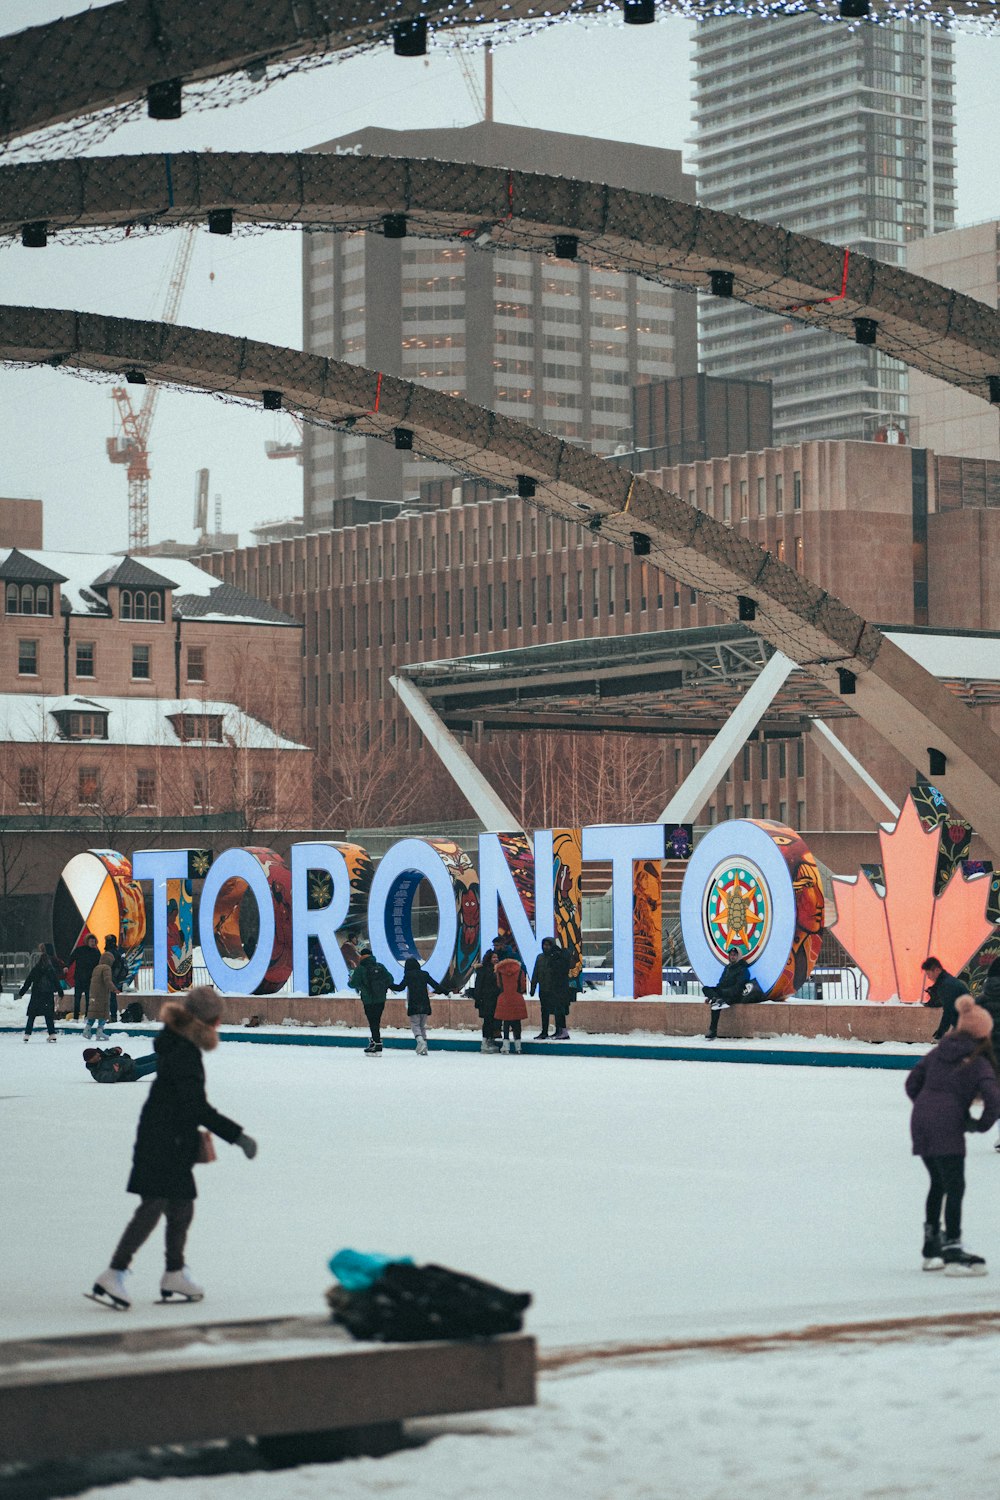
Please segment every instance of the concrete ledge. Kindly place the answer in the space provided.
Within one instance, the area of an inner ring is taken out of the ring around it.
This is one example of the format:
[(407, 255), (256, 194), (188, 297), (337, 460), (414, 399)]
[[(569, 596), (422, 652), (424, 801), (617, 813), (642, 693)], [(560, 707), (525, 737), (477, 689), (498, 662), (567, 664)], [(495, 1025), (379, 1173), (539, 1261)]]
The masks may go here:
[[(826, 1004), (814, 1002), (767, 1003), (734, 1007), (722, 1013), (719, 1039), (823, 1036), (874, 1042), (930, 1043), (941, 1012), (921, 1006), (894, 1004)], [(710, 1016), (704, 1000), (680, 999), (613, 1000), (580, 998), (571, 1006), (568, 1024), (573, 1035), (626, 1035), (636, 1032), (667, 1036), (703, 1036)], [(238, 1026), (244, 1017), (258, 1015), (262, 1025), (280, 1025), (286, 1017), (320, 1026), (365, 1027), (364, 1011), (359, 1001), (342, 997), (226, 997), (223, 1002), (223, 1024)], [(479, 1031), (480, 1023), (472, 1001), (457, 997), (434, 997), (429, 1029)], [(404, 1000), (391, 998), (386, 1004), (383, 1025), (409, 1031)], [(139, 994), (149, 1019), (156, 1020), (164, 995)], [(529, 1001), (529, 1018), (524, 1027), (530, 1037), (538, 1021), (537, 1001)]]
[(355, 1342), (326, 1319), (269, 1319), (256, 1324), (210, 1324), (0, 1344), (0, 1461), (31, 1461), (158, 1445), (250, 1436), (269, 1437), (373, 1428), (417, 1417), (535, 1404), (536, 1341), (524, 1333), (479, 1341), (380, 1345)]

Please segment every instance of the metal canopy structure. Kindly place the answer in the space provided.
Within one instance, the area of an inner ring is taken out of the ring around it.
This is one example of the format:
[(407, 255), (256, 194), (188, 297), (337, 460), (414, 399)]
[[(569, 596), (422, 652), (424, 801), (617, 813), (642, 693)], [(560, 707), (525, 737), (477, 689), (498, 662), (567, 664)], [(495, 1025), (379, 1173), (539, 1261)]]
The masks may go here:
[[(164, 93), (153, 112), (156, 118), (173, 118), (181, 112), (181, 88), (227, 79), (216, 100), (225, 104), (298, 68), (390, 44), (421, 22), (425, 34), (459, 35), (464, 44), (514, 36), (578, 18), (620, 17), (619, 7), (608, 0), (422, 0), (359, 0), (347, 8), (322, 0), (216, 0), (210, 7), (201, 0), (171, 0), (168, 6), (148, 0), (122, 0), (0, 38), (0, 142), (101, 112), (119, 111), (158, 86)], [(880, 25), (929, 19), (942, 26), (966, 25), (981, 32), (996, 30), (996, 0), (869, 0), (866, 20)], [(660, 13), (702, 19), (723, 14), (751, 14), (762, 19), (800, 13), (802, 0), (659, 0)], [(834, 24), (857, 25), (860, 19), (837, 0), (811, 0), (810, 8)], [(422, 41), (406, 55), (420, 56)]]
[(236, 224), (303, 225), (332, 232), (383, 231), (388, 219), (411, 235), (478, 246), (496, 252), (555, 253), (557, 236), (570, 239), (575, 260), (678, 288), (708, 292), (721, 272), (733, 299), (854, 341), (861, 320), (883, 353), (987, 401), (1000, 402), (1000, 312), (985, 303), (871, 258), (790, 230), (667, 198), (584, 181), (465, 163), (391, 157), (262, 152), (92, 157), (0, 167), (0, 237), (20, 235), (25, 226), (70, 236), (109, 233), (119, 229), (201, 223), (213, 212), (224, 211)]
[[(561, 642), (410, 665), (401, 668), (449, 729), (463, 734), (485, 730), (639, 734), (665, 736), (713, 737), (724, 728), (737, 704), (774, 654), (774, 648), (749, 628), (730, 624)], [(947, 662), (941, 679), (963, 702), (979, 706), (1000, 704), (1000, 635), (986, 632), (952, 633), (883, 627), (903, 650), (919, 659), (930, 651), (940, 657), (942, 642), (954, 648), (944, 655), (966, 659), (969, 675), (958, 675), (958, 661)], [(777, 692), (758, 724), (758, 733), (768, 739), (795, 738), (809, 733), (814, 722), (856, 717), (851, 698), (832, 693), (808, 673), (796, 669)], [(974, 657), (995, 659), (993, 674), (987, 662)]]

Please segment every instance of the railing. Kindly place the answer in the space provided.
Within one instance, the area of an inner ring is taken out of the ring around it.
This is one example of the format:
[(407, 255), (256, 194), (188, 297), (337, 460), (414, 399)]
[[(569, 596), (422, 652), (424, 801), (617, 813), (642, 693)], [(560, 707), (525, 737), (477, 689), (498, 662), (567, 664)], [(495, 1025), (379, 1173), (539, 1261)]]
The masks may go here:
[[(815, 969), (811, 978), (793, 998), (829, 1004), (858, 1003), (867, 999), (867, 981), (857, 968), (822, 966)], [(0, 953), (0, 989), (16, 993), (30, 969), (34, 955), (28, 952)], [(664, 967), (664, 998), (702, 998), (702, 986), (688, 967)], [(611, 983), (611, 968), (602, 962), (603, 955), (585, 955), (583, 975), (586, 984), (591, 987)], [(129, 993), (150, 993), (154, 990), (152, 964), (148, 959), (139, 968), (133, 981), (124, 992), (126, 999)], [(194, 985), (210, 985), (212, 981), (206, 966), (195, 965), (192, 981)], [(293, 993), (290, 979), (275, 993), (286, 995)]]

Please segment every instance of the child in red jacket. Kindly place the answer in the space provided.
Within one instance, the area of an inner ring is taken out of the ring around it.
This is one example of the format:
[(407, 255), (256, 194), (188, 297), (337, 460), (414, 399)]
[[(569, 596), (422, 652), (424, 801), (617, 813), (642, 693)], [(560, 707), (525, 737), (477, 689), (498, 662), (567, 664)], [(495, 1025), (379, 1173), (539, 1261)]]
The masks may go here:
[(527, 984), (527, 975), (524, 967), (518, 958), (509, 955), (495, 964), (495, 972), (499, 988), (494, 1015), (495, 1020), (503, 1023), (503, 1040), (501, 1051), (508, 1054), (511, 1050), (511, 1037), (513, 1033), (513, 1049), (517, 1054), (521, 1052), (522, 1021), (528, 1017), (525, 996)]

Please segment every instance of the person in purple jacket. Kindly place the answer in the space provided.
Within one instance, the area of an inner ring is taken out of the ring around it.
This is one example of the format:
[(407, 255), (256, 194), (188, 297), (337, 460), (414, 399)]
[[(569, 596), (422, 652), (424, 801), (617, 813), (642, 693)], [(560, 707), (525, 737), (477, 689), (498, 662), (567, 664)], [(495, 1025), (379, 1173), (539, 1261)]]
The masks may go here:
[[(964, 1190), (965, 1132), (987, 1132), (1000, 1116), (1000, 1088), (991, 1038), (993, 1018), (968, 995), (961, 995), (956, 1002), (956, 1027), (912, 1069), (904, 1081), (907, 1093), (914, 1103), (911, 1119), (913, 1150), (923, 1161), (930, 1177), (924, 1225), (923, 1268), (926, 1272), (944, 1268), (949, 1275), (985, 1275), (985, 1258), (965, 1252), (961, 1242), (961, 1213)], [(982, 1101), (982, 1115), (973, 1119), (969, 1109), (977, 1099)], [(942, 1203), (944, 1207), (944, 1236), (942, 1240), (940, 1221)]]

